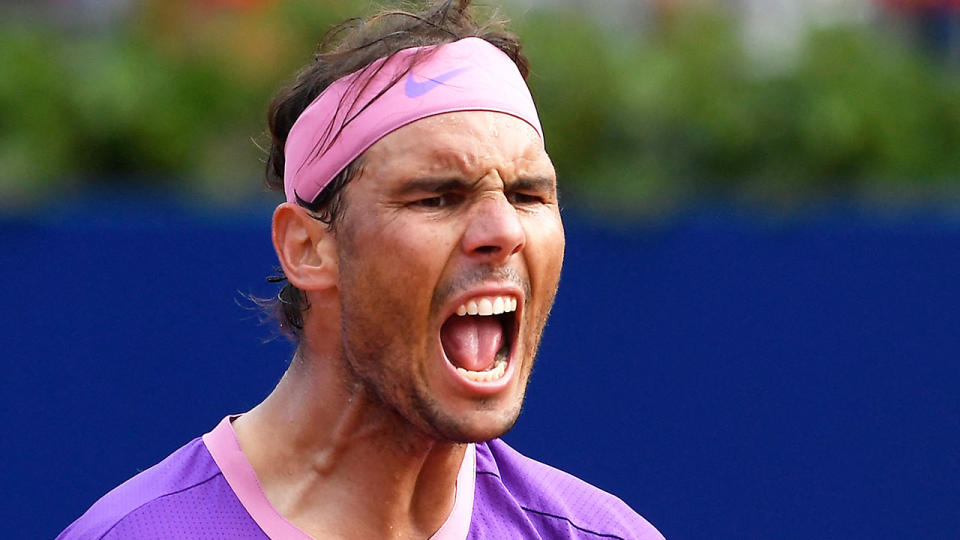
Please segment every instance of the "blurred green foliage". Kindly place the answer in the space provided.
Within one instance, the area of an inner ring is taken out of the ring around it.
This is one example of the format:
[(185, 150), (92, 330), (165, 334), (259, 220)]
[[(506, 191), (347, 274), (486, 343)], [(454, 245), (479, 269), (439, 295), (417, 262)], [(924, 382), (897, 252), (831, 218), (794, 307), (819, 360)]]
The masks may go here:
[(326, 3), (304, 0), (273, 2), (242, 9), (225, 9), (193, 2), (158, 0), (144, 3), (134, 17), (118, 26), (92, 31), (66, 25), (53, 26), (35, 18), (0, 17), (0, 201), (6, 206), (28, 204), (52, 193), (73, 192), (91, 186), (164, 186), (186, 193), (232, 202), (262, 191), (261, 184), (265, 121), (271, 95), (311, 58), (319, 38), (334, 24), (359, 12), (361, 2)]
[(775, 70), (765, 69), (744, 47), (738, 22), (724, 12), (694, 9), (667, 14), (649, 33), (627, 33), (616, 27), (584, 27), (580, 13), (535, 14), (524, 20), (519, 32), (526, 38), (537, 74), (531, 81), (541, 108), (551, 154), (570, 188), (600, 206), (630, 212), (656, 213), (692, 199), (720, 197), (785, 207), (816, 198), (836, 196), (898, 197), (916, 201), (958, 192), (960, 180), (960, 77), (935, 63), (902, 37), (869, 25), (843, 25), (814, 28), (806, 36), (796, 57)]
[[(796, 58), (779, 70), (762, 70), (744, 47), (737, 21), (726, 12), (692, 9), (665, 13), (644, 33), (587, 18), (580, 12), (555, 8), (529, 11), (515, 18), (513, 28), (524, 38), (534, 71), (530, 81), (542, 115), (549, 148), (567, 192), (601, 207), (632, 213), (654, 213), (696, 198), (721, 197), (788, 205), (820, 196), (888, 193), (916, 198), (956, 193), (960, 184), (960, 84), (957, 74), (935, 65), (910, 44), (871, 25), (817, 27), (807, 35)], [(333, 23), (370, 10), (369, 2), (284, 0), (238, 9), (199, 8), (191, 2), (149, 1), (129, 22), (104, 31), (83, 32), (6, 17), (0, 24), (0, 195), (6, 204), (28, 203), (49, 194), (97, 185), (166, 185), (185, 193), (235, 200), (260, 192), (266, 109), (272, 93), (310, 58), (318, 40)]]

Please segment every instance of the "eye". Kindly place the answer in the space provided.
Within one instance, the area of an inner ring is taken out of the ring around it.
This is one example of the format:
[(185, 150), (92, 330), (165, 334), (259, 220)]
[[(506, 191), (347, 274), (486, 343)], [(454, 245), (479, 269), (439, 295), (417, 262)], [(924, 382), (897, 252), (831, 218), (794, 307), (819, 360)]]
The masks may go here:
[(520, 192), (514, 192), (509, 195), (509, 201), (513, 204), (524, 205), (543, 203), (543, 198), (538, 195)]
[(457, 204), (463, 200), (463, 196), (455, 193), (446, 193), (420, 199), (413, 202), (413, 205), (421, 208), (436, 209), (446, 208)]

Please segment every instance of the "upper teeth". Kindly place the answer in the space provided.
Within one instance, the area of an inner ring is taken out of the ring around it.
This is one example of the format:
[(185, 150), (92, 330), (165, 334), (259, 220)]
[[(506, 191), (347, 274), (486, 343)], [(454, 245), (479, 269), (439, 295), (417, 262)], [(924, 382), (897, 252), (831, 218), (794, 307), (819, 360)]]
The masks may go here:
[(517, 306), (517, 299), (511, 296), (494, 296), (492, 297), (480, 297), (469, 300), (464, 304), (458, 307), (456, 313), (461, 316), (468, 315), (477, 315), (484, 316), (495, 315), (507, 312), (512, 312), (516, 310)]

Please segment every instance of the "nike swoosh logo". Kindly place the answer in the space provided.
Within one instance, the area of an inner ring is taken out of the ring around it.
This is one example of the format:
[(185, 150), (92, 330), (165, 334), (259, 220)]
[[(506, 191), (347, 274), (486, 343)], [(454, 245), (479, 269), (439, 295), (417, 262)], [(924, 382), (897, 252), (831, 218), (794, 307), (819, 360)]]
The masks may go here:
[(407, 97), (412, 98), (417, 98), (424, 95), (463, 72), (469, 69), (469, 67), (464, 67), (452, 70), (432, 78), (428, 78), (422, 82), (418, 82), (414, 80), (412, 71), (409, 73), (406, 79), (404, 90)]

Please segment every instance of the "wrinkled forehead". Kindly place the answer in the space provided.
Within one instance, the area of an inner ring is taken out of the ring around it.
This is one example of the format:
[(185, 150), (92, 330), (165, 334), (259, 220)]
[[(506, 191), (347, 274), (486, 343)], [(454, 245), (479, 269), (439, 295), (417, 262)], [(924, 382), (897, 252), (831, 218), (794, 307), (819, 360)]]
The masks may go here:
[(418, 120), (395, 130), (372, 145), (363, 155), (363, 171), (374, 177), (413, 177), (448, 176), (467, 179), (476, 178), (494, 171), (501, 176), (531, 175), (553, 177), (554, 170), (538, 132), (526, 122), (511, 115), (488, 111), (460, 111), (432, 116)]

